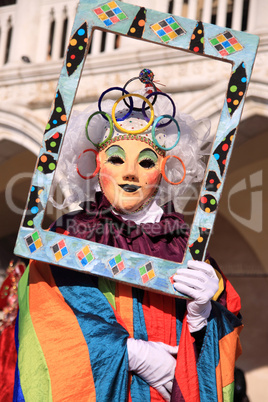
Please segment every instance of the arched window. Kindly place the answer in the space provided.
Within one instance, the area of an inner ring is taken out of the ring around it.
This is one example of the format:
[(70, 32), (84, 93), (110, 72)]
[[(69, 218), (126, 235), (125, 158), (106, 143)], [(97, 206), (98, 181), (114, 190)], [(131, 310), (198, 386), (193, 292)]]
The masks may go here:
[(62, 34), (61, 47), (60, 53), (60, 57), (63, 58), (65, 53), (66, 43), (67, 32), (68, 24), (68, 20), (67, 16), (66, 16), (63, 22)]
[(54, 12), (52, 9), (50, 13), (51, 16), (50, 29), (49, 33), (49, 37), (47, 53), (47, 60), (49, 60), (51, 59), (53, 46), (54, 39), (55, 25)]
[(11, 24), (11, 18), (9, 18), (8, 23), (9, 26), (7, 34), (6, 47), (5, 53), (4, 64), (6, 64), (9, 60), (10, 51), (12, 36), (13, 28)]

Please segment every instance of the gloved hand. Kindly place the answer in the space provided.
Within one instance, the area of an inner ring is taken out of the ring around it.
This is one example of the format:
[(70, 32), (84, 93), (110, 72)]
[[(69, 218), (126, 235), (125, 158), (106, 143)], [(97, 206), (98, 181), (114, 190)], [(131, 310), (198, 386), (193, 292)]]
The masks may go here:
[(187, 301), (187, 320), (190, 332), (195, 332), (201, 330), (207, 323), (207, 318), (209, 317), (211, 310), (211, 300), (218, 289), (219, 281), (214, 269), (211, 265), (204, 262), (189, 260), (187, 264), (188, 269), (178, 269), (173, 278), (174, 280), (174, 288), (178, 291), (194, 299), (194, 300)]
[(136, 340), (132, 338), (128, 338), (127, 343), (129, 362), (129, 371), (133, 371), (161, 394), (166, 401), (170, 401), (176, 363), (176, 358), (174, 357), (178, 352), (178, 346), (171, 346), (161, 342), (153, 342), (140, 340)]

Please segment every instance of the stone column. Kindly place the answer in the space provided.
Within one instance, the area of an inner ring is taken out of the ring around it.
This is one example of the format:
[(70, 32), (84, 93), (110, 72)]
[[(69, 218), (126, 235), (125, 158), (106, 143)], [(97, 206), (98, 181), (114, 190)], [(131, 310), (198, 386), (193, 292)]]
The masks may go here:
[(204, 2), (202, 14), (202, 21), (208, 23), (212, 22), (211, 21), (212, 11), (212, 0), (204, 0)]
[(40, 20), (38, 36), (38, 40), (36, 56), (36, 62), (39, 63), (45, 62), (47, 59), (50, 30), (51, 20), (52, 22), (51, 8), (50, 6), (46, 6), (41, 9), (40, 14)]
[(251, 0), (250, 3), (249, 7), (248, 24), (247, 31), (251, 33), (260, 33), (262, 32), (267, 33), (267, 22), (268, 8), (268, 4), (267, 0)]
[(10, 63), (18, 63), (22, 62), (22, 56), (27, 56), (31, 62), (35, 62), (36, 54), (38, 33), (39, 29), (40, 9), (40, 2), (36, 0), (17, 0), (15, 9), (14, 22), (13, 34), (10, 52)]
[(218, 0), (217, 14), (216, 21), (216, 25), (218, 25), (224, 27), (226, 26), (226, 22), (227, 6), (227, 0)]
[(62, 41), (63, 25), (64, 17), (64, 13), (62, 8), (61, 5), (57, 8), (55, 8), (54, 19), (55, 17), (55, 27), (53, 40), (52, 51), (52, 60), (56, 61), (60, 59), (60, 53)]

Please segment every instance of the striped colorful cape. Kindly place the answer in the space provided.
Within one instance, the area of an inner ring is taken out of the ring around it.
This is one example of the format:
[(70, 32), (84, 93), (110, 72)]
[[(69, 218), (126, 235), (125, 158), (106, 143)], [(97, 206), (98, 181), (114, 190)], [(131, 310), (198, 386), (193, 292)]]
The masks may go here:
[[(16, 345), (18, 353), (13, 401), (98, 401), (103, 402), (120, 401), (164, 401), (159, 393), (136, 375), (128, 373), (128, 359), (126, 341), (129, 336), (138, 339), (164, 342), (173, 346), (179, 343), (179, 349), (172, 396), (172, 401), (232, 401), (234, 386), (234, 368), (235, 360), (240, 353), (239, 334), (241, 327), (241, 321), (218, 302), (214, 302), (199, 357), (197, 357), (193, 339), (189, 332), (185, 317), (186, 305), (185, 301), (115, 283), (104, 278), (100, 278), (40, 262), (32, 261), (26, 271), (19, 284), (19, 304), (20, 308), (16, 328)], [(239, 299), (229, 283), (224, 280), (225, 288), (221, 292), (234, 311), (239, 306)]]

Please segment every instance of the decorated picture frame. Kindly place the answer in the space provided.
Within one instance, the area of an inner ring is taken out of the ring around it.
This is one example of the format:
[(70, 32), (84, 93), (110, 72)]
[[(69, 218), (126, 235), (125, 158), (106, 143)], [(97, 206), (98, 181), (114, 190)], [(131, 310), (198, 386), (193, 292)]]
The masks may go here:
[[(61, 71), (51, 112), (45, 131), (32, 182), (27, 205), (23, 215), (14, 252), (20, 256), (45, 262), (76, 270), (106, 277), (136, 286), (167, 294), (182, 296), (172, 287), (172, 278), (178, 267), (185, 268), (189, 259), (203, 260), (205, 257), (230, 159), (234, 142), (244, 103), (258, 46), (259, 38), (255, 35), (181, 17), (117, 1), (80, 0), (77, 11), (65, 60)], [(232, 64), (232, 69), (220, 118), (202, 186), (183, 262), (181, 264), (61, 234), (42, 229), (42, 223), (59, 155), (87, 54), (89, 49), (93, 29), (101, 30), (178, 49)]]

